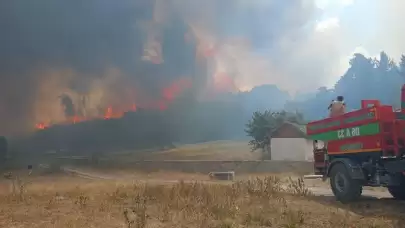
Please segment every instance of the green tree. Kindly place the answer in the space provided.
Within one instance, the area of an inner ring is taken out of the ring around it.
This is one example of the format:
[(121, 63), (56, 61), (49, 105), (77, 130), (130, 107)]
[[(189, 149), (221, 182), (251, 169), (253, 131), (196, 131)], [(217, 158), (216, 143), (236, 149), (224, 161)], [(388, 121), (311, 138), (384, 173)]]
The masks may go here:
[(254, 112), (251, 119), (246, 125), (245, 133), (253, 139), (248, 142), (251, 147), (251, 152), (261, 149), (264, 154), (270, 155), (271, 153), (270, 141), (271, 132), (276, 129), (276, 121), (273, 112), (267, 110), (263, 112), (258, 111)]

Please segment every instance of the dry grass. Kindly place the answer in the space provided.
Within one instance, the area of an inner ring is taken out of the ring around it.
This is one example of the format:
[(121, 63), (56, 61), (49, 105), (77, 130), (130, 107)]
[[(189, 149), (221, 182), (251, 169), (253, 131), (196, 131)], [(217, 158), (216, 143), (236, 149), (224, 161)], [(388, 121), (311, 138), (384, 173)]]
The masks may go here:
[[(191, 183), (180, 182), (172, 185), (149, 185), (136, 183), (105, 181), (93, 181), (62, 177), (53, 181), (38, 180), (26, 185), (22, 193), (14, 194), (4, 190), (0, 192), (0, 227), (61, 227), (140, 227), (207, 228), (260, 227), (283, 227), (287, 228), (304, 227), (369, 227), (394, 227), (400, 215), (388, 213), (387, 204), (381, 204), (377, 211), (369, 206), (363, 206), (370, 202), (360, 203), (355, 206), (339, 206), (334, 202), (324, 201), (310, 195), (302, 180), (296, 181), (291, 180), (288, 188), (282, 188), (286, 185), (277, 177), (260, 178), (237, 182), (230, 185)], [(381, 203), (371, 202), (374, 206)]]
[(219, 141), (214, 141), (203, 143), (180, 145), (176, 146), (176, 148), (167, 150), (150, 152), (152, 151), (141, 152), (127, 151), (119, 153), (114, 153), (114, 159), (132, 159), (136, 160), (140, 159), (153, 160), (260, 160), (261, 156), (259, 152), (254, 153), (250, 152), (250, 148), (247, 141), (241, 140), (223, 140)]

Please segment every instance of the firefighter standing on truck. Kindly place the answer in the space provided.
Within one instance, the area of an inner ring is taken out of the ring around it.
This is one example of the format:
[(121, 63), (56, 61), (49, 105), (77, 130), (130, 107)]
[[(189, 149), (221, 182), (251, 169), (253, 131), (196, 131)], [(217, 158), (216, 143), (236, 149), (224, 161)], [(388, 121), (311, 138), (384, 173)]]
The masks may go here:
[(329, 106), (328, 109), (330, 110), (329, 117), (334, 117), (345, 114), (346, 109), (345, 111), (346, 108), (343, 96), (338, 96), (336, 101), (332, 100), (332, 102)]

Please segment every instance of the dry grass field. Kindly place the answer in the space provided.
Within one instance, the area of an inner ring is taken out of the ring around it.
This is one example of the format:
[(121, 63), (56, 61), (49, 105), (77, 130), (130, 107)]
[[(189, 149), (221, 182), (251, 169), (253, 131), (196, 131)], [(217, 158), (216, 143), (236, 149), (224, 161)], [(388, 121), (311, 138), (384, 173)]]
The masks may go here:
[(250, 152), (250, 148), (247, 141), (243, 140), (222, 140), (218, 141), (212, 141), (203, 143), (179, 145), (176, 145), (177, 148), (158, 151), (148, 151), (142, 152), (126, 151), (109, 155), (115, 160), (119, 159), (128, 160), (137, 160), (141, 159), (150, 160), (260, 160), (261, 156), (260, 152), (256, 152), (254, 153)]
[(365, 227), (369, 228), (384, 227), (403, 227), (404, 221), (399, 221), (405, 210), (401, 204), (394, 204), (382, 201), (366, 201), (348, 205), (342, 205), (328, 198), (311, 196), (302, 181), (289, 181), (287, 189), (283, 180), (276, 177), (268, 177), (239, 181), (228, 185), (200, 183), (146, 184), (125, 181), (99, 180), (91, 180), (62, 176), (49, 176), (45, 177), (33, 177), (16, 184), (15, 191), (10, 190), (11, 180), (0, 181), (0, 226), (9, 228), (18, 227), (42, 228), (85, 227), (109, 228), (118, 227), (157, 227), (190, 228), (199, 227), (203, 228), (264, 227), (283, 227), (287, 228), (304, 227), (313, 228), (342, 227)]
[[(80, 170), (91, 175), (79, 177), (62, 174), (53, 174), (43, 175), (37, 170), (28, 178), (25, 171), (12, 173), (21, 177), (22, 181), (0, 180), (0, 227), (11, 228), (24, 227), (37, 228), (75, 228), (90, 227), (105, 228), (126, 227), (139, 228), (147, 227), (200, 228), (276, 227), (287, 228), (310, 228), (314, 227), (327, 228), (351, 228), (358, 227), (377, 228), (404, 227), (405, 206), (401, 203), (386, 199), (381, 200), (367, 199), (348, 205), (343, 205), (335, 201), (333, 197), (312, 195), (307, 187), (318, 186), (327, 187), (327, 183), (320, 183), (316, 180), (303, 182), (295, 173), (261, 174), (237, 174), (236, 182), (224, 181), (209, 181), (208, 175), (196, 173), (186, 173), (170, 171), (143, 172), (130, 168), (106, 169), (91, 167), (80, 167)], [(251, 153), (245, 141), (218, 141), (206, 143), (180, 146), (170, 150), (143, 153), (144, 159), (157, 160), (170, 159), (177, 160), (257, 160), (261, 153)], [(116, 153), (110, 158), (115, 161), (120, 160), (140, 159), (138, 152)], [(294, 181), (287, 177), (293, 176)]]

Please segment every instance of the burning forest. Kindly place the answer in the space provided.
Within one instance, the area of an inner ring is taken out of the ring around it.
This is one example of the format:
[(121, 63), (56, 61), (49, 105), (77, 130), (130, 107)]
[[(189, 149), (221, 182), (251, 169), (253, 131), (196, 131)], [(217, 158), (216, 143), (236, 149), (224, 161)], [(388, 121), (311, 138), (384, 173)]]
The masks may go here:
[(188, 78), (180, 78), (180, 79), (163, 88), (159, 98), (153, 101), (146, 103), (140, 103), (136, 102), (135, 95), (131, 96), (133, 100), (108, 104), (103, 107), (98, 105), (95, 110), (88, 106), (89, 98), (85, 95), (78, 96), (75, 103), (72, 98), (72, 97), (67, 94), (63, 94), (59, 96), (61, 109), (63, 112), (65, 120), (57, 122), (47, 121), (39, 122), (35, 124), (36, 129), (41, 130), (48, 128), (55, 124), (74, 124), (86, 121), (100, 119), (106, 119), (104, 120), (122, 118), (126, 112), (135, 112), (139, 109), (154, 110), (158, 110), (162, 111), (166, 110), (171, 103), (186, 90), (192, 88), (192, 81)]
[[(12, 107), (9, 114), (4, 108), (12, 101), (2, 98), (1, 115), (7, 120), (0, 131), (6, 134), (29, 132), (36, 132), (29, 139), (31, 147), (40, 150), (63, 148), (78, 151), (103, 147), (107, 144), (115, 147), (132, 142), (132, 147), (142, 147), (139, 142), (144, 142), (150, 146), (158, 142), (148, 143), (148, 138), (164, 138), (165, 144), (171, 144), (162, 131), (170, 120), (167, 110), (182, 96), (187, 96), (189, 102), (193, 102), (216, 89), (215, 80), (210, 80), (207, 75), (216, 73), (210, 60), (214, 54), (214, 48), (198, 37), (195, 28), (175, 4), (163, 1), (132, 0), (113, 4), (108, 1), (91, 1), (85, 2), (45, 1), (50, 10), (46, 15), (42, 6), (37, 4), (12, 2), (2, 3), (0, 15), (10, 20), (2, 28), (11, 37), (20, 37), (15, 40), (3, 38), (2, 43), (15, 49), (4, 48), (7, 52), (1, 55), (1, 75), (16, 74), (17, 78), (9, 76), (8, 87), (19, 87), (26, 95), (19, 95), (3, 86), (3, 88), (18, 107)], [(71, 12), (74, 17), (69, 16), (64, 12)], [(230, 77), (224, 80), (229, 83)], [(23, 15), (27, 9), (29, 14)]]
[[(15, 41), (6, 39), (5, 42), (17, 48), (16, 50), (6, 49), (2, 66), (5, 76), (8, 71), (15, 74), (18, 61), (27, 62), (27, 66), (17, 72), (19, 77), (23, 80), (32, 82), (20, 86), (29, 95), (20, 97), (14, 93), (10, 94), (19, 103), (25, 103), (19, 107), (19, 115), (15, 116), (10, 113), (2, 113), (10, 120), (1, 131), (7, 133), (27, 131), (33, 128), (42, 130), (57, 124), (74, 124), (85, 121), (100, 119), (120, 118), (128, 111), (135, 112), (138, 108), (152, 110), (165, 110), (180, 96), (187, 90), (194, 90), (193, 98), (212, 96), (216, 92), (237, 90), (232, 78), (227, 73), (216, 70), (214, 42), (205, 37), (198, 24), (185, 14), (185, 9), (181, 9), (176, 1), (158, 1), (132, 0), (113, 5), (107, 1), (90, 1), (84, 4), (78, 2), (67, 3), (63, 1), (46, 1), (49, 8), (53, 10), (51, 14), (55, 17), (53, 22), (47, 22), (41, 15), (43, 8), (37, 5), (10, 3), (1, 3), (10, 12), (1, 12), (10, 21), (10, 27), (14, 26), (13, 19), (22, 20), (22, 29), (3, 27), (11, 35), (27, 35), (27, 39)], [(81, 20), (62, 16), (67, 6)], [(10, 78), (9, 85), (14, 86), (22, 81)], [(21, 48), (25, 45), (31, 45), (28, 49), (28, 56)], [(30, 16), (21, 15), (25, 9), (29, 10)], [(94, 11), (89, 11), (89, 7), (95, 7)], [(4, 97), (3, 103), (7, 103)]]
[[(304, 20), (308, 19), (312, 8), (302, 1), (294, 1), (290, 4), (280, 4), (248, 3), (243, 1), (215, 0), (200, 1), (190, 0), (124, 0), (117, 2), (102, 0), (79, 1), (47, 0), (38, 3), (16, 0), (0, 2), (0, 31), (4, 34), (0, 38), (0, 77), (0, 117), (2, 121), (0, 135), (16, 135), (35, 132), (33, 138), (41, 142), (75, 145), (105, 144), (114, 140), (122, 143), (125, 137), (128, 143), (136, 144), (149, 138), (162, 138), (166, 135), (177, 136), (176, 130), (193, 129), (198, 121), (201, 127), (213, 126), (205, 135), (213, 135), (221, 131), (219, 121), (212, 124), (203, 121), (212, 121), (213, 110), (203, 105), (204, 101), (214, 101), (221, 98), (221, 94), (236, 92), (249, 87), (249, 80), (278, 76), (287, 73), (272, 67), (277, 65), (281, 55), (289, 50), (276, 49), (282, 42), (284, 46), (288, 43), (288, 35), (300, 36), (302, 21), (293, 22), (288, 19), (290, 13)], [(231, 104), (224, 103), (215, 107), (227, 110), (221, 118), (227, 121), (235, 120), (227, 115), (241, 112)], [(263, 48), (270, 48), (275, 54), (264, 58), (252, 53)], [(263, 21), (267, 14), (276, 12), (269, 28), (263, 29)], [(276, 61), (269, 65), (266, 58)], [(179, 124), (188, 121), (189, 125)], [(165, 143), (173, 139), (164, 139)]]

